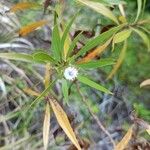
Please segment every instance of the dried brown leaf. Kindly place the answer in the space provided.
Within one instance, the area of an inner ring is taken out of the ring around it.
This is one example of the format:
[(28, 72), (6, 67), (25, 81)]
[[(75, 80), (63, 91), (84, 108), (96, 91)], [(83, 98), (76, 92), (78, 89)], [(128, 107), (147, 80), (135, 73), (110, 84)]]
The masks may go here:
[(124, 149), (128, 144), (132, 136), (133, 130), (133, 126), (129, 128), (128, 131), (120, 142), (116, 145), (115, 150), (124, 150)]
[(10, 8), (10, 11), (13, 12), (14, 12), (26, 9), (35, 8), (41, 6), (37, 3), (27, 2), (20, 2), (22, 3), (18, 3)]
[(150, 79), (147, 79), (143, 81), (140, 85), (140, 87), (142, 87), (150, 85)]
[(94, 58), (99, 55), (107, 48), (110, 43), (112, 39), (111, 37), (108, 41), (105, 42), (107, 43), (102, 44), (104, 45), (99, 46), (86, 56), (84, 58), (77, 62), (79, 64), (83, 63), (88, 62)]
[(47, 150), (49, 137), (50, 123), (50, 109), (49, 102), (47, 102), (45, 112), (45, 114), (43, 126), (43, 139), (44, 149)]
[(68, 137), (76, 147), (78, 150), (81, 150), (81, 148), (76, 137), (74, 132), (71, 126), (68, 118), (66, 114), (62, 108), (55, 99), (51, 98), (50, 100), (49, 98), (51, 106), (53, 110), (57, 120), (59, 124), (64, 131)]
[(38, 28), (48, 23), (48, 21), (46, 20), (41, 20), (36, 22), (35, 22), (21, 28), (18, 33), (19, 33), (20, 36), (25, 36), (30, 33), (37, 29)]

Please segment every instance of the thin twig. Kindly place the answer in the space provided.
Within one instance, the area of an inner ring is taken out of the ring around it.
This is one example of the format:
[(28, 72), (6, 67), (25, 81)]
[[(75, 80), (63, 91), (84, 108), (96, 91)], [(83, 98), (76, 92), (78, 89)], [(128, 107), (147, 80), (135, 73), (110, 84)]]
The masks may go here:
[(90, 113), (97, 123), (100, 128), (109, 138), (114, 148), (115, 148), (115, 143), (110, 134), (105, 128), (102, 124), (98, 117), (96, 116), (92, 110), (87, 102), (86, 98), (84, 96), (80, 90), (78, 83), (76, 81), (76, 85), (78, 92), (80, 95), (82, 99), (82, 100), (87, 107)]

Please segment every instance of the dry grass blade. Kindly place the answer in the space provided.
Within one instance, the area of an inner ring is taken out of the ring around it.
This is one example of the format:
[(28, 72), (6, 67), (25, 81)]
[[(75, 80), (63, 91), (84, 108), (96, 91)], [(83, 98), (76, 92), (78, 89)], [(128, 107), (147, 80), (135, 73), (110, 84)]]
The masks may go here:
[(43, 139), (44, 149), (47, 150), (49, 137), (50, 123), (50, 109), (49, 102), (47, 102), (46, 107), (44, 120), (43, 127)]
[(30, 33), (37, 29), (38, 28), (48, 23), (48, 21), (46, 20), (41, 20), (36, 22), (35, 22), (23, 27), (19, 30), (19, 35), (21, 36), (25, 36)]
[(62, 108), (55, 99), (51, 98), (50, 100), (49, 98), (50, 103), (56, 117), (59, 124), (64, 131), (68, 137), (76, 147), (78, 150), (81, 150), (81, 148), (75, 135), (75, 133), (74, 133), (69, 121), (67, 116), (63, 109)]
[(129, 128), (128, 132), (126, 134), (123, 138), (116, 146), (115, 150), (124, 150), (125, 146), (126, 147), (132, 136), (133, 130), (133, 126), (130, 128)]
[(26, 9), (35, 8), (41, 6), (39, 4), (30, 2), (20, 2), (22, 3), (18, 3), (10, 8), (11, 13), (12, 12), (15, 12)]
[(148, 80), (144, 80), (140, 85), (140, 87), (142, 87), (150, 85), (150, 79), (146, 79)]
[(110, 43), (112, 39), (111, 37), (107, 42), (100, 46), (99, 46), (86, 56), (81, 60), (76, 63), (79, 64), (83, 63), (88, 62), (94, 58), (98, 55), (100, 55), (107, 47)]
[(121, 52), (118, 60), (117, 59), (117, 63), (115, 64), (113, 69), (107, 78), (107, 79), (111, 79), (113, 76), (117, 71), (121, 65), (125, 57), (127, 46), (127, 42), (125, 41)]
[(39, 96), (41, 94), (37, 92), (32, 90), (33, 89), (28, 88), (24, 88), (23, 90), (26, 94), (34, 96)]
[(50, 63), (47, 63), (45, 67), (45, 81), (44, 79), (45, 88), (47, 88), (50, 83), (51, 70), (51, 66)]

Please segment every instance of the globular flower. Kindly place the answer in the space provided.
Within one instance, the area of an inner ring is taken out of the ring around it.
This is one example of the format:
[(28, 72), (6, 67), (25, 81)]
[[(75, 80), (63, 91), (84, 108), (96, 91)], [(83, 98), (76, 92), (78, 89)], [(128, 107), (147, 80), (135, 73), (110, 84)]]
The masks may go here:
[(74, 67), (69, 67), (65, 69), (64, 72), (64, 76), (67, 80), (71, 80), (72, 81), (76, 78), (78, 74), (78, 70)]

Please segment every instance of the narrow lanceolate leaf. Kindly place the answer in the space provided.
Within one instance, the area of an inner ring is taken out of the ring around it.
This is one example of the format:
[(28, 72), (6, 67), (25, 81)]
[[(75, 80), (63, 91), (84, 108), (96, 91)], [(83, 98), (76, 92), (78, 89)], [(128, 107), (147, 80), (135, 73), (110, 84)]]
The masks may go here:
[(112, 39), (111, 37), (108, 41), (107, 40), (105, 44), (104, 42), (104, 44), (99, 46), (86, 56), (84, 58), (77, 62), (77, 64), (79, 64), (87, 62), (91, 60), (102, 53), (107, 47), (110, 43)]
[(64, 47), (63, 50), (63, 54), (62, 54), (65, 61), (66, 61), (69, 48), (69, 47), (71, 43), (71, 38), (68, 34), (66, 39), (63, 47)]
[(32, 55), (34, 59), (34, 60), (46, 62), (55, 62), (55, 61), (49, 54), (42, 52), (38, 52), (33, 54)]
[(21, 28), (18, 33), (19, 33), (20, 36), (25, 36), (30, 33), (37, 29), (38, 28), (48, 23), (48, 21), (46, 20), (41, 20), (36, 22), (35, 22)]
[(29, 88), (24, 88), (23, 91), (29, 95), (35, 96), (39, 96), (40, 94), (40, 93), (33, 90)]
[(113, 43), (119, 43), (125, 41), (131, 34), (132, 30), (131, 29), (127, 29), (125, 30), (124, 30), (120, 32), (119, 32), (116, 34), (115, 35), (113, 39)]
[(114, 65), (113, 69), (109, 75), (107, 79), (109, 79), (113, 77), (113, 76), (117, 71), (121, 65), (125, 57), (127, 46), (127, 42), (125, 41), (122, 49), (116, 64)]
[(61, 57), (62, 48), (60, 34), (57, 22), (54, 26), (52, 33), (52, 49), (55, 59), (59, 61)]
[(83, 4), (84, 4), (89, 7), (101, 14), (105, 16), (106, 17), (107, 17), (116, 23), (119, 24), (117, 19), (113, 13), (112, 14), (112, 10), (111, 12), (107, 7), (102, 4), (98, 2), (94, 2), (89, 0), (76, 0), (78, 1)]
[(33, 57), (30, 55), (22, 53), (0, 53), (0, 58), (7, 59), (16, 60), (28, 62), (34, 62)]
[(102, 67), (115, 64), (115, 63), (114, 59), (101, 59), (97, 61), (91, 61), (83, 63), (80, 63), (76, 65), (79, 67), (85, 69), (90, 69)]
[(77, 58), (77, 57), (82, 55), (86, 53), (86, 52), (99, 45), (99, 44), (103, 44), (107, 42), (106, 41), (109, 39), (117, 32), (123, 27), (124, 27), (124, 25), (120, 25), (120, 26), (115, 27), (106, 32), (105, 32), (101, 34), (95, 38), (87, 42), (85, 46), (84, 45), (76, 55), (72, 57), (72, 60), (76, 60), (74, 59)]
[(69, 96), (68, 95), (68, 85), (66, 80), (64, 78), (62, 81), (62, 91), (64, 98), (65, 103), (68, 103)]
[(112, 94), (113, 93), (109, 91), (109, 90), (97, 83), (96, 83), (88, 78), (83, 76), (79, 76), (77, 77), (79, 81), (91, 87), (103, 92), (106, 93)]
[(44, 96), (47, 96), (48, 92), (50, 92), (51, 89), (54, 85), (57, 79), (56, 79), (50, 83), (46, 89), (45, 87), (45, 90), (32, 102), (27, 110), (33, 106), (33, 105), (38, 103)]
[(143, 41), (147, 47), (148, 49), (149, 52), (150, 50), (150, 38), (146, 35), (148, 34), (146, 34), (140, 30), (138, 29), (132, 28), (132, 30), (138, 34), (143, 40)]
[(47, 150), (49, 138), (50, 124), (50, 109), (49, 102), (47, 102), (46, 106), (44, 119), (43, 128), (43, 139), (44, 149)]
[(50, 83), (51, 73), (51, 67), (50, 63), (47, 63), (45, 66), (45, 75), (44, 80), (45, 88), (47, 88)]
[(109, 6), (109, 4), (113, 5), (126, 4), (125, 1), (117, 0), (104, 0), (104, 2), (108, 3)]
[(140, 85), (140, 87), (148, 86), (149, 85), (150, 87), (150, 79), (146, 79), (148, 80), (144, 80)]
[(133, 126), (130, 128), (129, 128), (128, 132), (126, 134), (123, 138), (116, 146), (115, 150), (124, 150), (125, 148), (128, 144), (132, 136), (133, 130)]
[(13, 12), (14, 12), (27, 9), (34, 8), (39, 8), (41, 5), (37, 3), (27, 2), (20, 2), (22, 3), (18, 3), (10, 8), (10, 11)]
[(69, 57), (71, 53), (74, 49), (76, 46), (76, 45), (80, 38), (82, 34), (82, 32), (80, 32), (73, 40), (70, 45), (67, 53), (67, 57)]
[(138, 7), (137, 12), (137, 13), (135, 20), (135, 24), (137, 22), (141, 12), (142, 8), (142, 0), (137, 0)]
[(53, 110), (57, 120), (59, 124), (64, 131), (68, 137), (76, 147), (78, 150), (81, 150), (81, 148), (75, 135), (75, 133), (74, 133), (69, 121), (69, 120), (66, 114), (62, 108), (55, 99), (49, 99), (50, 101), (51, 106)]
[[(64, 49), (64, 51), (66, 51), (65, 47), (64, 47), (66, 39), (67, 39), (69, 32), (70, 29), (72, 24), (73, 24), (74, 21), (78, 13), (77, 14), (73, 16), (73, 17), (69, 22), (66, 27), (62, 36), (61, 42), (62, 46)], [(65, 53), (65, 57), (67, 54), (68, 53)]]

